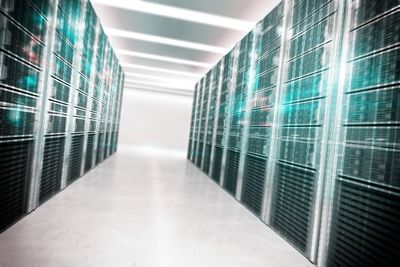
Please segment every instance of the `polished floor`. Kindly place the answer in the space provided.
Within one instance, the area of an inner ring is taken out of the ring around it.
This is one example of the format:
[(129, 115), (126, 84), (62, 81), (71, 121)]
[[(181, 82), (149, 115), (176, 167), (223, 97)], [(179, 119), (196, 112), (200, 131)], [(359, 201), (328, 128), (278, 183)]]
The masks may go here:
[(130, 147), (121, 147), (118, 153), (110, 158), (76, 182), (0, 235), (0, 267), (7, 267), (128, 267), (220, 267), (313, 266), (309, 261), (186, 160), (184, 154), (148, 148)]

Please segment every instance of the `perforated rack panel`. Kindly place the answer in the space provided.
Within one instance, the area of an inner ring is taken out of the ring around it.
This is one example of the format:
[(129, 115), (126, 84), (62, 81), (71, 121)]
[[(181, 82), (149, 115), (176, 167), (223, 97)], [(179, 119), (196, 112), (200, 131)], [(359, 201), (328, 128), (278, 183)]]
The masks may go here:
[(87, 142), (86, 156), (85, 161), (85, 172), (89, 171), (92, 167), (93, 163), (93, 158), (94, 142), (95, 134), (89, 134)]
[(369, 183), (360, 183), (357, 181), (346, 179), (341, 179), (337, 182), (336, 193), (336, 199), (334, 209), (335, 214), (334, 218), (328, 266), (352, 266), (356, 265), (373, 266), (395, 266), (399, 265), (400, 261), (398, 257), (398, 245), (400, 241), (400, 231), (398, 227), (400, 220), (400, 190), (395, 190), (377, 186)]
[(223, 149), (217, 146), (215, 146), (215, 153), (213, 165), (212, 171), (211, 178), (218, 183), (220, 182), (221, 176), (222, 159), (223, 155)]
[(97, 165), (103, 161), (103, 157), (104, 141), (105, 136), (104, 133), (99, 133), (98, 137), (97, 148), (96, 161), (96, 165)]
[(312, 170), (307, 170), (301, 167), (292, 166), (283, 164), (278, 164), (275, 198), (274, 213), (272, 220), (272, 226), (279, 231), (291, 242), (297, 247), (303, 251), (305, 251), (307, 246), (307, 240), (309, 233), (310, 218), (312, 213), (312, 204), (315, 175)]
[(262, 157), (247, 155), (245, 160), (245, 171), (243, 179), (243, 185), (242, 196), (241, 201), (252, 211), (256, 214), (260, 216), (261, 214), (263, 198), (264, 190), (265, 179), (266, 165), (266, 159)]
[(228, 150), (227, 154), (226, 167), (224, 181), (223, 187), (230, 193), (234, 195), (235, 193), (236, 195), (237, 184), (239, 165), (240, 153), (236, 151)]
[(81, 168), (82, 157), (83, 145), (83, 135), (78, 135), (72, 137), (71, 147), (69, 160), (68, 171), (68, 175), (67, 179), (68, 185), (76, 180), (81, 176), (80, 172)]
[(18, 141), (14, 142), (0, 143), (0, 175), (1, 179), (0, 190), (0, 232), (26, 214), (26, 211), (28, 191), (31, 175), (30, 174), (30, 166), (29, 162), (31, 161), (32, 140), (25, 141)]
[(42, 203), (51, 197), (61, 189), (61, 181), (63, 162), (63, 154), (65, 139), (64, 137), (57, 137), (53, 138), (46, 138), (45, 143), (43, 161), (42, 172), (40, 182), (40, 189), (39, 202)]

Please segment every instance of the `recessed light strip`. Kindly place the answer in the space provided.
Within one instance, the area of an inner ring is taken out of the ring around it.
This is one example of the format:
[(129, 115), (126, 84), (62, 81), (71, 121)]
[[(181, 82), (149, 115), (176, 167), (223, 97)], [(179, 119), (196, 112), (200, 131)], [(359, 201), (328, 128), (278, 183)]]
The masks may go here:
[(186, 80), (174, 79), (163, 77), (150, 75), (135, 73), (125, 72), (125, 77), (129, 76), (132, 77), (132, 76), (135, 77), (145, 78), (157, 80), (172, 82), (191, 82), (195, 83), (196, 81), (197, 80), (193, 78), (192, 80)]
[(119, 49), (116, 49), (116, 53), (120, 55), (124, 55), (138, 57), (156, 60), (169, 62), (188, 65), (196, 66), (206, 68), (210, 68), (213, 64), (209, 63), (194, 61), (163, 56), (132, 51)]
[(253, 22), (245, 21), (227, 17), (215, 15), (207, 13), (189, 10), (187, 9), (169, 6), (155, 3), (151, 3), (142, 1), (136, 1), (132, 0), (128, 1), (120, 0), (92, 0), (91, 2), (93, 3), (116, 7), (155, 15), (188, 21), (224, 28), (228, 28), (231, 29), (245, 32), (249, 31), (253, 28), (254, 24)]
[(162, 87), (178, 89), (182, 89), (193, 90), (194, 86), (194, 84), (180, 83), (175, 84), (167, 83), (161, 83), (146, 81), (137, 80), (133, 80), (125, 79), (125, 85), (148, 85)]
[(153, 67), (142, 65), (133, 64), (129, 63), (119, 63), (125, 68), (129, 68), (146, 70), (158, 72), (173, 74), (183, 76), (193, 77), (198, 79), (199, 78), (204, 74), (199, 73), (199, 74), (181, 71), (166, 69)]
[(133, 87), (125, 88), (125, 89), (130, 90), (142, 91), (147, 92), (164, 93), (168, 94), (179, 95), (188, 97), (192, 97), (194, 93), (192, 92), (183, 91), (175, 90), (164, 89), (152, 88)]
[(129, 86), (126, 86), (125, 89), (134, 89), (151, 90), (168, 91), (180, 92), (181, 93), (193, 94), (195, 92), (192, 90), (181, 89), (165, 88), (151, 86), (133, 85)]
[(221, 47), (203, 44), (185, 41), (157, 36), (134, 32), (111, 28), (105, 28), (105, 31), (108, 36), (114, 36), (145, 41), (150, 42), (169, 45), (185, 48), (210, 52), (215, 53), (222, 54), (227, 53), (228, 49)]

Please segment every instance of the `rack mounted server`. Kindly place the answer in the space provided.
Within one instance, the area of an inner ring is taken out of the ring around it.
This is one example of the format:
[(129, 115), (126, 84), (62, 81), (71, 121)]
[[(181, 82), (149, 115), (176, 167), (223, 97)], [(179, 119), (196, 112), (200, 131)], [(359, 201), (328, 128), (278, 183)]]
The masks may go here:
[(39, 0), (0, 0), (0, 232), (40, 205), (116, 151), (124, 75), (113, 50), (89, 1), (83, 0)]
[(197, 83), (194, 96), (188, 158), (222, 187), (313, 262), (320, 266), (399, 266), (400, 260), (397, 254), (400, 242), (400, 111), (400, 0), (395, 0), (285, 0), (278, 5)]

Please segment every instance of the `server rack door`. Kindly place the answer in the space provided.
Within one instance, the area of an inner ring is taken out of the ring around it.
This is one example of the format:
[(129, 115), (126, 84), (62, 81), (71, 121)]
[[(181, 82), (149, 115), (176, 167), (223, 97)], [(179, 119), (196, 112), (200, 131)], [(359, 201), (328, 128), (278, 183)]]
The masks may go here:
[(327, 261), (328, 266), (350, 265), (359, 266), (396, 266), (400, 264), (398, 253), (400, 234), (398, 226), (400, 222), (400, 155), (399, 135), (400, 111), (400, 45), (400, 1), (349, 1), (351, 18), (350, 26), (347, 30), (349, 33), (348, 48), (344, 67), (349, 73), (346, 77), (342, 94), (343, 100), (339, 145), (339, 164), (334, 180), (334, 198), (331, 217), (329, 246)]
[(337, 77), (338, 63), (338, 52), (342, 43), (340, 38), (342, 31), (340, 22), (343, 18), (344, 1), (316, 1), (306, 0), (294, 2), (284, 2), (289, 5), (288, 46), (284, 66), (286, 72), (282, 88), (280, 113), (275, 170), (274, 195), (271, 211), (271, 225), (283, 236), (309, 258), (314, 263), (316, 259), (316, 245), (318, 240), (321, 205), (324, 180), (326, 158), (329, 141), (329, 130), (335, 107), (331, 102), (337, 88), (335, 81)]

